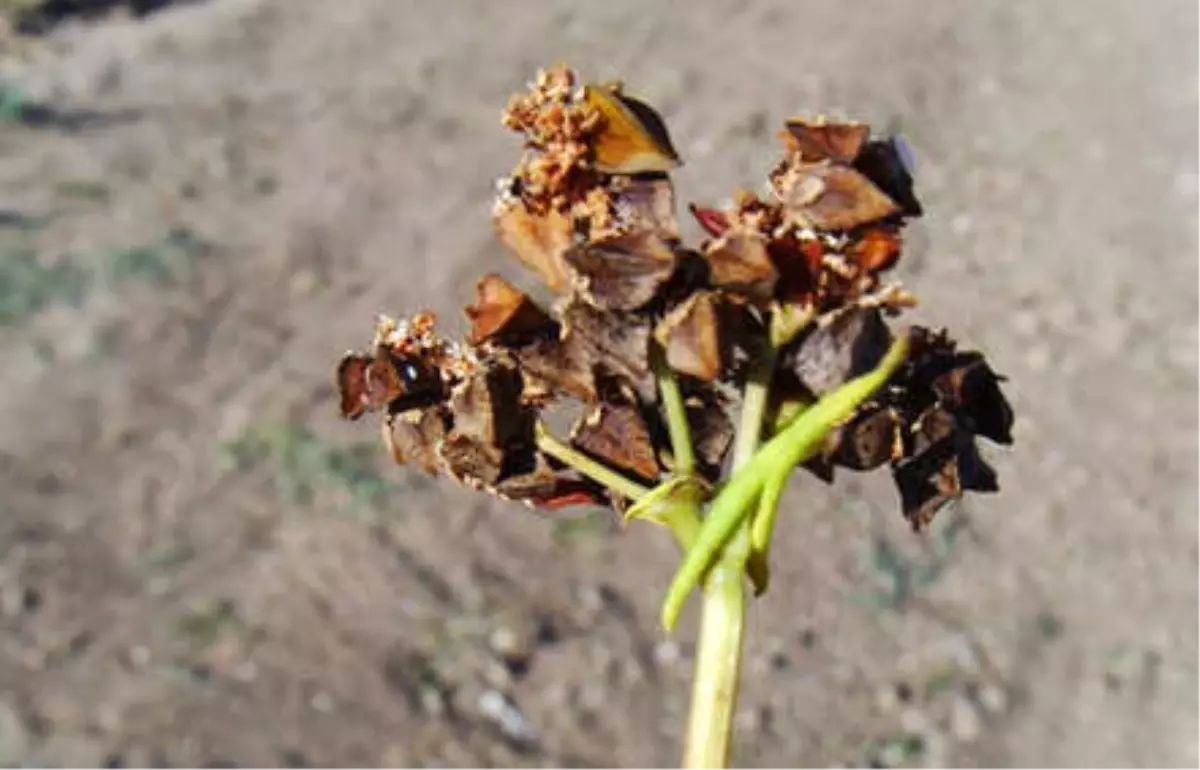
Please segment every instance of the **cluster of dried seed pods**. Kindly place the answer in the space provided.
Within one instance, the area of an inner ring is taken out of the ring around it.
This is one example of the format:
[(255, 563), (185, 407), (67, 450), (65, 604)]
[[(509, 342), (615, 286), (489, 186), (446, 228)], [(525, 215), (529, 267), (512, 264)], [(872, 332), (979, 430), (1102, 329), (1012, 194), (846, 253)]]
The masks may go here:
[[(384, 437), (395, 459), (497, 494), (550, 508), (577, 503), (624, 505), (635, 492), (663, 482), (675, 471), (659, 383), (668, 371), (682, 389), (699, 474), (711, 483), (720, 479), (733, 438), (732, 412), (749, 363), (770, 348), (777, 365), (771, 382), (772, 408), (764, 439), (810, 402), (878, 364), (892, 338), (886, 320), (914, 303), (914, 298), (882, 277), (900, 259), (904, 221), (920, 214), (904, 149), (893, 140), (872, 139), (865, 125), (793, 118), (780, 133), (785, 156), (770, 174), (766, 197), (739, 190), (728, 208), (689, 207), (709, 237), (695, 249), (682, 243), (669, 171), (680, 162), (658, 114), (615, 84), (580, 86), (568, 68), (543, 71), (527, 92), (512, 97), (503, 124), (523, 135), (527, 147), (515, 171), (499, 184), (493, 219), (498, 238), (558, 296), (549, 311), (500, 276), (485, 275), (466, 313), (472, 328), (463, 344), (439, 338), (427, 313), (404, 322), (381, 318), (370, 354), (348, 354), (337, 369), (344, 416), (353, 420), (367, 410), (384, 413)], [(822, 452), (806, 466), (827, 481), (836, 465), (860, 471), (890, 463), (906, 515), (916, 528), (926, 524), (941, 505), (966, 490), (995, 490), (995, 475), (974, 449), (976, 435), (1008, 444), (1012, 415), (994, 374), (978, 352), (958, 352), (946, 334), (912, 329), (910, 358), (889, 384), (830, 436)], [(565, 399), (583, 405), (568, 441), (569, 449), (629, 480), (629, 485), (604, 484), (548, 448), (540, 414)]]

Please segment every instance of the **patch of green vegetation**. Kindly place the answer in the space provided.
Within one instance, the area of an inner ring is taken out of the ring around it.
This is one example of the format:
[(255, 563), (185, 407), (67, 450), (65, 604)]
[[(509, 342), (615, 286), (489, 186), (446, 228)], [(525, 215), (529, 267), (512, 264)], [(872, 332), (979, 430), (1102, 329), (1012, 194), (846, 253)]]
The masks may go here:
[(345, 491), (357, 505), (379, 508), (398, 487), (381, 476), (375, 468), (381, 450), (375, 443), (361, 443), (345, 448), (330, 446), (305, 426), (292, 423), (256, 427), (224, 448), (226, 460), (232, 468), (247, 469), (267, 462), (277, 470), (274, 477), (277, 490), (281, 497), (290, 504), (309, 504), (323, 487), (331, 486)]
[(100, 181), (79, 179), (60, 182), (54, 185), (55, 192), (64, 197), (90, 202), (106, 202), (110, 196), (110, 190)]
[(185, 229), (175, 228), (165, 238), (151, 246), (114, 250), (91, 262), (75, 258), (66, 258), (50, 261), (41, 260), (32, 248), (24, 246), (0, 253), (0, 326), (18, 325), (46, 307), (55, 304), (79, 306), (90, 292), (100, 285), (114, 287), (126, 281), (140, 279), (163, 283), (175, 277), (191, 259), (211, 253), (214, 248)]
[[(0, 125), (17, 123), (23, 119), (29, 103), (28, 98), (23, 89), (15, 85), (0, 83)], [(0, 15), (8, 14), (7, 7), (13, 0), (0, 0)]]
[(579, 514), (566, 515), (553, 519), (553, 538), (560, 544), (590, 540), (602, 537), (612, 532), (614, 520), (611, 512), (605, 509), (596, 508), (589, 509)]
[(961, 538), (967, 527), (967, 520), (962, 515), (950, 516), (941, 526), (935, 525), (928, 536), (929, 550), (923, 558), (912, 558), (905, 555), (888, 539), (880, 537), (874, 538), (871, 545), (870, 564), (873, 571), (883, 577), (886, 588), (880, 591), (853, 595), (851, 600), (879, 609), (903, 609), (921, 591), (935, 584), (941, 579), (952, 562)]
[(222, 599), (206, 607), (188, 614), (179, 622), (178, 632), (199, 646), (204, 646), (211, 644), (227, 631), (241, 628), (243, 624), (237, 613), (234, 603), (228, 599)]
[(88, 290), (91, 279), (89, 272), (71, 261), (61, 260), (46, 265), (41, 262), (34, 251), (27, 249), (20, 249), (0, 256), (0, 326), (15, 325), (52, 303), (66, 303), (77, 306), (81, 303)]

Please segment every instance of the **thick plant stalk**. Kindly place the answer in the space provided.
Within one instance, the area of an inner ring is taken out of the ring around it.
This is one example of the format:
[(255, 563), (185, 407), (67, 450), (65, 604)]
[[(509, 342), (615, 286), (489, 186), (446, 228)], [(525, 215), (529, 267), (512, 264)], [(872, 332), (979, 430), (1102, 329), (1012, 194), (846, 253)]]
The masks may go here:
[[(720, 768), (728, 765), (739, 688), (746, 608), (746, 589), (744, 576), (749, 550), (748, 524), (744, 524), (713, 567), (705, 584), (693, 686), (693, 691), (683, 766), (690, 768)], [(749, 377), (744, 390), (742, 415), (735, 440), (732, 470), (734, 474), (747, 464), (758, 448), (768, 400), (768, 389), (775, 362), (775, 350), (771, 348), (762, 356)]]

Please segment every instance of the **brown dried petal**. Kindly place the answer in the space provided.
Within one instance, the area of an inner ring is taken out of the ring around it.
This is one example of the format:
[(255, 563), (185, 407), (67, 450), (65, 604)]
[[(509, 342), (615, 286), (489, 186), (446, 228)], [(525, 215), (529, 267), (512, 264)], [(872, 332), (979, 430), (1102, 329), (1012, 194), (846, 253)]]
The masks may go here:
[(550, 289), (562, 292), (567, 286), (567, 275), (563, 256), (574, 244), (574, 230), (570, 219), (559, 211), (551, 209), (542, 214), (535, 215), (517, 198), (503, 205), (492, 217), (497, 236), (528, 267), (536, 272)]
[(337, 383), (339, 388), (341, 413), (344, 418), (354, 420), (367, 411), (377, 411), (386, 407), (393, 412), (423, 406), (438, 400), (441, 390), (441, 378), (436, 369), (419, 360), (393, 355), (387, 345), (377, 345), (376, 355), (347, 354), (337, 366)]
[(595, 354), (577, 334), (563, 339), (541, 340), (511, 351), (525, 375), (524, 400), (537, 403), (551, 397), (568, 395), (584, 401), (594, 401), (597, 397), (597, 385), (594, 371)]
[(521, 404), (522, 382), (520, 374), (514, 369), (496, 365), (469, 379), (453, 393), (448, 406), (453, 416), (453, 428), (442, 445), (441, 454), (449, 471), (461, 481), (476, 486), (492, 486), (504, 476), (526, 472), (535, 468), (534, 437), (534, 412)]
[(604, 310), (635, 310), (649, 303), (674, 273), (678, 259), (671, 245), (659, 235), (651, 231), (643, 230), (597, 241), (569, 250), (565, 256), (565, 261), (584, 298), (595, 307)]
[(695, 294), (682, 304), (672, 309), (655, 328), (655, 338), (665, 350), (667, 363), (674, 370), (707, 382), (715, 381), (721, 374), (725, 360), (726, 342), (723, 338), (721, 327), (720, 297), (716, 292), (702, 291)]
[(442, 462), (436, 450), (446, 434), (448, 414), (441, 407), (433, 407), (422, 410), (416, 410), (388, 416), (383, 423), (383, 435), (385, 444), (396, 463), (402, 465), (415, 464), (431, 475), (437, 475)]
[(785, 210), (785, 214), (794, 225), (821, 230), (845, 230), (884, 219), (899, 212), (899, 207), (866, 177), (853, 169), (824, 162), (809, 164), (789, 164), (773, 178), (774, 189)]
[(647, 481), (654, 481), (660, 475), (656, 452), (646, 423), (636, 406), (603, 403), (594, 407), (582, 416), (571, 432), (571, 443), (584, 452), (618, 469), (629, 472)]
[(799, 153), (804, 160), (813, 161), (829, 159), (840, 163), (850, 163), (857, 157), (869, 133), (869, 126), (858, 123), (830, 123), (820, 119), (813, 121), (803, 118), (793, 118), (786, 121), (786, 129), (781, 134), (781, 138), (789, 152)]
[(584, 302), (576, 300), (569, 303), (562, 313), (564, 341), (568, 346), (579, 345), (585, 353), (578, 354), (590, 359), (599, 385), (605, 380), (615, 380), (617, 384), (627, 386), (642, 401), (652, 400), (656, 391), (649, 358), (651, 329), (649, 319), (625, 313), (612, 313), (597, 309)]
[(785, 349), (781, 357), (780, 370), (793, 377), (810, 393), (817, 396), (830, 392), (849, 380), (869, 371), (879, 363), (891, 343), (892, 335), (878, 310), (873, 308), (854, 308), (836, 316), (832, 322), (818, 327)]
[(726, 457), (732, 446), (735, 432), (735, 427), (719, 394), (712, 388), (708, 386), (686, 400), (686, 410), (693, 440), (695, 452), (701, 471), (711, 480), (717, 480)]
[(673, 186), (669, 178), (665, 176), (614, 177), (607, 183), (616, 214), (618, 227), (624, 231), (649, 230), (669, 239), (679, 239), (679, 230)]
[(584, 96), (586, 103), (603, 116), (602, 126), (592, 141), (594, 167), (603, 173), (628, 175), (652, 172), (667, 172), (679, 166), (680, 162), (661, 118), (649, 105), (604, 86), (585, 86)]
[(763, 301), (771, 299), (779, 275), (769, 255), (766, 239), (758, 233), (739, 230), (729, 232), (705, 245), (704, 256), (710, 268), (711, 281), (715, 285), (750, 297), (756, 300)]
[(861, 269), (870, 273), (877, 273), (891, 268), (897, 261), (901, 252), (901, 246), (899, 238), (894, 232), (881, 228), (873, 228), (865, 233), (851, 245), (849, 251), (854, 261)]
[(473, 344), (479, 344), (486, 340), (495, 339), (510, 341), (543, 334), (555, 327), (554, 321), (524, 293), (498, 275), (489, 274), (481, 278), (476, 287), (477, 298), (475, 303), (466, 307), (465, 312), (473, 324), (468, 340)]

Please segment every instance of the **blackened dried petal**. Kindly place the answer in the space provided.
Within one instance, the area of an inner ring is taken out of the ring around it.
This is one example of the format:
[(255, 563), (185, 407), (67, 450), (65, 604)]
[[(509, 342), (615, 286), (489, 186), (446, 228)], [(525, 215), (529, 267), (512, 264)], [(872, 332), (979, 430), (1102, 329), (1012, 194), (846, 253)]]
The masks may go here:
[(682, 304), (671, 310), (655, 328), (655, 337), (665, 351), (667, 362), (671, 369), (707, 382), (715, 381), (720, 375), (727, 360), (728, 339), (722, 334), (721, 312), (721, 297), (717, 292), (703, 291), (695, 294)]
[(488, 273), (478, 282), (476, 290), (477, 296), (475, 303), (466, 307), (464, 311), (473, 324), (468, 340), (475, 345), (494, 338), (502, 342), (515, 343), (535, 337), (545, 337), (556, 332), (556, 323), (526, 295), (500, 276)]
[[(814, 396), (820, 396), (830, 392), (849, 380), (873, 369), (883, 357), (892, 341), (892, 335), (878, 310), (874, 308), (853, 308), (837, 315), (830, 323), (817, 327), (784, 349), (780, 363), (780, 372), (788, 376)], [(787, 391), (786, 381), (780, 385)]]
[(831, 160), (841, 163), (850, 163), (857, 157), (869, 134), (869, 125), (858, 123), (834, 123), (819, 119), (815, 121), (797, 117), (786, 120), (785, 129), (780, 136), (789, 152), (799, 153), (803, 159), (808, 161)]
[(793, 225), (828, 231), (849, 229), (884, 219), (899, 212), (898, 206), (865, 176), (851, 168), (821, 162), (817, 163), (787, 163), (773, 175), (772, 181), (776, 194), (783, 205), (785, 215)]
[(923, 213), (922, 207), (915, 195), (912, 174), (897, 144), (898, 138), (868, 142), (854, 162), (854, 168), (871, 180), (876, 187), (898, 204), (901, 211), (905, 216), (918, 217)]
[(564, 258), (575, 284), (589, 303), (602, 310), (634, 310), (643, 307), (656, 297), (659, 291), (674, 273), (678, 260), (674, 248), (660, 235), (648, 229), (592, 242), (572, 249), (566, 253)]
[(932, 385), (946, 405), (956, 410), (970, 431), (1001, 444), (1007, 445), (1012, 443), (1011, 429), (1014, 418), (1012, 409), (999, 387), (1000, 378), (990, 367), (979, 352), (958, 353), (955, 368), (937, 377)]
[(768, 301), (773, 294), (779, 275), (769, 254), (766, 240), (760, 233), (741, 230), (727, 232), (722, 236), (705, 245), (704, 256), (709, 266), (711, 282), (716, 286), (747, 296), (756, 301)]
[(549, 288), (555, 291), (564, 291), (567, 286), (567, 275), (563, 256), (574, 244), (574, 227), (569, 217), (553, 208), (537, 215), (530, 211), (519, 198), (514, 198), (501, 205), (492, 217), (497, 237), (528, 267), (537, 273)]
[(863, 408), (845, 424), (839, 427), (831, 437), (830, 451), (826, 454), (833, 464), (859, 471), (870, 470), (902, 457), (904, 450), (901, 416), (894, 410), (874, 403)]
[(935, 405), (921, 415), (909, 437), (908, 457), (894, 465), (893, 475), (901, 496), (903, 513), (915, 530), (923, 529), (946, 503), (960, 497), (964, 489), (987, 492), (998, 491), (994, 470), (981, 458), (970, 434), (961, 429), (950, 412)]
[(571, 433), (571, 442), (575, 447), (615, 468), (634, 474), (643, 480), (653, 481), (658, 478), (660, 469), (649, 429), (639, 410), (632, 405), (602, 403), (592, 408), (580, 418)]

